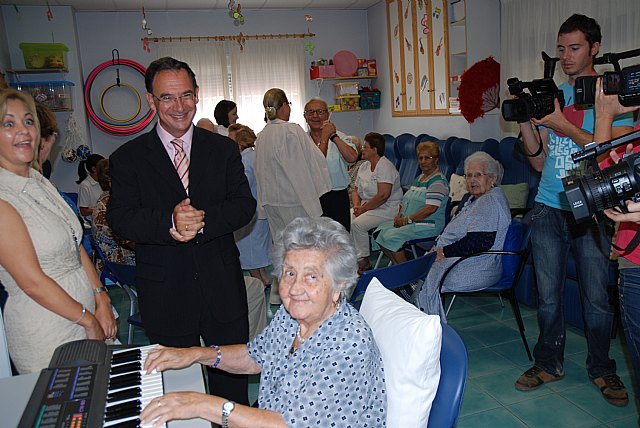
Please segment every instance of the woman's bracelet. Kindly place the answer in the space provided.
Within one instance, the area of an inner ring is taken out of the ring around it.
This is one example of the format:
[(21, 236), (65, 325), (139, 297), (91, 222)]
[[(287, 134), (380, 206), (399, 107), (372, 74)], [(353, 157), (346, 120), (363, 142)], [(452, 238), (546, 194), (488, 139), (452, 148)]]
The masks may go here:
[(220, 346), (216, 345), (210, 345), (210, 348), (214, 349), (216, 351), (217, 355), (216, 361), (211, 365), (210, 364), (210, 368), (215, 369), (218, 365), (220, 363), (222, 354)]
[(82, 307), (82, 313), (80, 317), (75, 321), (73, 321), (74, 324), (78, 324), (82, 321), (86, 314), (86, 308), (83, 304)]

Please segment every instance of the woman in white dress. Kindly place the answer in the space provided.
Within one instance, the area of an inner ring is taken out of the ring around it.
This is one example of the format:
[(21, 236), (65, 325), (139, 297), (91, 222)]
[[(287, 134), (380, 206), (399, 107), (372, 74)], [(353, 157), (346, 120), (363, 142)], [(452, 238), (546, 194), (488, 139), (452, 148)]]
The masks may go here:
[(37, 151), (39, 144), (39, 125), (33, 100), (28, 95), (12, 90), (0, 91), (0, 116), (2, 120), (0, 131), (0, 237), (0, 280), (9, 294), (4, 313), (6, 334), (10, 355), (20, 374), (39, 371), (47, 366), (56, 347), (70, 341), (87, 338), (101, 340), (115, 337), (116, 325), (108, 296), (101, 284), (90, 259), (80, 244), (82, 228), (75, 215), (50, 182), (32, 167), (37, 160)]

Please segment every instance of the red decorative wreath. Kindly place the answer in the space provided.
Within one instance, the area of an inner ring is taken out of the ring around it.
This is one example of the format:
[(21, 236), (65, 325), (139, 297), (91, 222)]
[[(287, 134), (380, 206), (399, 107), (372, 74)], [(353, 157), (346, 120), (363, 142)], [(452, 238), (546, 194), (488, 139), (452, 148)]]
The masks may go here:
[(476, 63), (464, 72), (461, 77), (461, 82), (458, 90), (461, 113), (469, 123), (482, 116), (487, 112), (499, 106), (499, 93), (500, 65), (490, 55), (489, 57)]

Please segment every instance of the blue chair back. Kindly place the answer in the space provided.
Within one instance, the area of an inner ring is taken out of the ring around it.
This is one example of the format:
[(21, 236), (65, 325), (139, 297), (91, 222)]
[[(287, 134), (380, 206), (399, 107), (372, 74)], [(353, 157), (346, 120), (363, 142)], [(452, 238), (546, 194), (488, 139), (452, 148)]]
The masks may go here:
[[(524, 250), (523, 246), (528, 244), (529, 241), (530, 227), (518, 220), (513, 219), (508, 229), (503, 247), (504, 251), (519, 251)], [(502, 265), (503, 269), (501, 278), (497, 285), (492, 287), (492, 289), (499, 288), (507, 289), (513, 286), (521, 261), (522, 255), (514, 255), (502, 254)]]
[(491, 139), (481, 142), (475, 142), (462, 138), (458, 138), (450, 142), (449, 148), (449, 152), (451, 155), (454, 167), (454, 172), (459, 175), (464, 175), (464, 161), (468, 156), (477, 151), (484, 151), (486, 152), (496, 159), (498, 159), (499, 148), (499, 144), (496, 139)]
[(428, 421), (428, 427), (443, 428), (450, 428), (455, 426), (458, 416), (464, 392), (468, 367), (468, 356), (465, 344), (455, 330), (447, 324), (442, 324), (442, 341), (440, 357), (441, 376), (435, 397), (432, 406)]
[(396, 138), (396, 150), (400, 159), (398, 171), (400, 175), (400, 182), (402, 187), (405, 188), (411, 184), (420, 171), (416, 154), (416, 137), (411, 134), (402, 134)]
[(385, 141), (385, 151), (384, 155), (398, 170), (400, 160), (396, 150), (395, 143), (396, 138), (389, 134), (383, 134)]
[(393, 289), (402, 287), (416, 281), (424, 281), (433, 261), (435, 260), (435, 253), (430, 253), (421, 257), (399, 264), (364, 272), (359, 279), (350, 301), (354, 306), (359, 307), (359, 298), (363, 296), (370, 281), (375, 277), (388, 289)]

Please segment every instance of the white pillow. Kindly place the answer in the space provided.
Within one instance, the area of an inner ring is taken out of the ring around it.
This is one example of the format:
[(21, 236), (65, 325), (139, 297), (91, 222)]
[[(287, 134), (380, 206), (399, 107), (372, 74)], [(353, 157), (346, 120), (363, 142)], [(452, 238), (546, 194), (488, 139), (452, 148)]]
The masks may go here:
[(387, 393), (387, 427), (426, 427), (432, 404), (439, 384), (440, 374), (440, 354), (442, 333), (439, 315), (427, 315), (383, 286), (377, 278), (373, 278), (368, 286), (361, 305), (360, 312), (371, 328), (383, 360)]
[(449, 195), (452, 202), (456, 202), (461, 200), (464, 195), (468, 192), (465, 178), (454, 173), (451, 176), (449, 181), (450, 189), (450, 193)]

